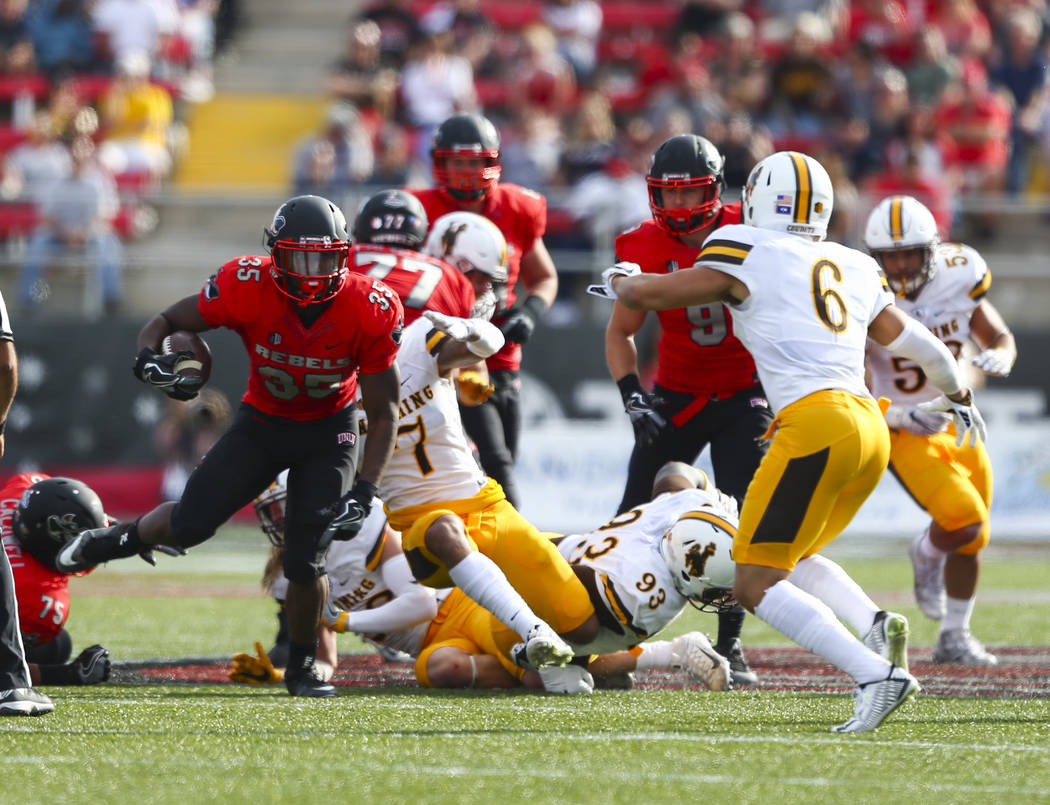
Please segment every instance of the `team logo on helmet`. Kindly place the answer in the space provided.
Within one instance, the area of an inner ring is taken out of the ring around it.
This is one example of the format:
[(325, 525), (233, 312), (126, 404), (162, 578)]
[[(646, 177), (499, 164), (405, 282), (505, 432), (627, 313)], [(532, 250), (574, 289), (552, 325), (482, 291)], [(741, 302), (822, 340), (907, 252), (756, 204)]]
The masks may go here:
[(81, 526), (77, 523), (76, 518), (74, 513), (65, 513), (60, 515), (52, 514), (47, 517), (46, 524), (46, 529), (48, 533), (55, 541), (63, 544), (79, 534), (82, 530)]
[(278, 235), (285, 226), (287, 222), (284, 216), (279, 213), (274, 217), (271, 228), (274, 235)]
[(451, 254), (455, 246), (455, 242), (459, 236), (467, 227), (467, 223), (461, 223), (446, 227), (441, 237), (441, 242), (445, 257)]
[(704, 577), (706, 564), (709, 558), (715, 554), (716, 546), (712, 541), (701, 549), (699, 545), (694, 545), (689, 548), (685, 555), (685, 562), (689, 575), (695, 577)]

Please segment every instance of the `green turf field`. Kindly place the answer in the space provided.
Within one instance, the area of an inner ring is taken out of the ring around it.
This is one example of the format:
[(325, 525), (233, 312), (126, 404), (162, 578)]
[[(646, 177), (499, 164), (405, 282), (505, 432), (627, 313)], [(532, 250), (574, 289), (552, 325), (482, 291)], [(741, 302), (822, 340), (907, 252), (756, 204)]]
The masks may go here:
[[(103, 684), (90, 688), (46, 688), (56, 703), (56, 713), (38, 718), (0, 720), (0, 756), (6, 790), (0, 801), (13, 803), (524, 802), (680, 803), (821, 802), (1050, 803), (1050, 697), (918, 696), (872, 735), (839, 736), (827, 730), (848, 716), (852, 705), (844, 694), (758, 690), (721, 694), (692, 690), (636, 690), (565, 699), (530, 693), (433, 692), (414, 688), (341, 688), (337, 701), (292, 701), (280, 687)], [(134, 560), (115, 563), (74, 582), (69, 626), (77, 650), (95, 641), (108, 646), (115, 662), (151, 657), (228, 656), (274, 636), (273, 606), (258, 593), (257, 578), (265, 556), (264, 542), (250, 531), (230, 530), (181, 560), (162, 558), (156, 570)], [(973, 630), (990, 645), (1050, 646), (1050, 551), (1046, 547), (1013, 549), (994, 545), (989, 548)], [(901, 544), (884, 545), (888, 558), (854, 558), (855, 551), (831, 551), (881, 604), (909, 615), (915, 647), (930, 647), (937, 631), (910, 602), (910, 569)], [(784, 646), (777, 634), (750, 617), (744, 631), (748, 646)], [(717, 628), (711, 616), (688, 612), (667, 633)], [(341, 636), (340, 651), (364, 650), (353, 637)]]

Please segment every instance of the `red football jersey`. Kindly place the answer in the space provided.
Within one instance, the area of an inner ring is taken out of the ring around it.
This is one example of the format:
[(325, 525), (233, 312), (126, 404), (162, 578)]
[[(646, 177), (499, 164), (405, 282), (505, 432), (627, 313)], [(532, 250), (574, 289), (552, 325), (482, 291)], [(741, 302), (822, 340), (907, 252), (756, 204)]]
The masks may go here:
[(199, 295), (198, 308), (206, 323), (213, 328), (225, 327), (239, 334), (250, 358), (250, 377), (243, 401), (270, 415), (302, 421), (321, 419), (342, 409), (354, 401), (357, 388), (357, 372), (378, 373), (390, 367), (397, 355), (404, 313), (398, 296), (380, 281), (350, 271), (342, 289), (328, 304), (327, 308), (310, 328), (304, 327), (295, 310), (296, 303), (279, 290), (270, 277), (271, 259), (267, 256), (244, 256), (227, 261), (207, 282)]
[[(493, 222), (501, 230), (507, 243), (508, 275), (505, 308), (511, 307), (516, 300), (515, 287), (518, 279), (522, 257), (546, 231), (547, 215), (546, 199), (534, 191), (509, 183), (498, 183), (486, 196), (484, 205), (479, 213)], [(431, 224), (442, 215), (466, 208), (449, 199), (439, 188), (421, 190), (417, 189), (408, 190), (421, 200)], [(509, 342), (486, 362), (490, 370), (520, 369), (521, 345)]]
[[(755, 365), (751, 355), (733, 333), (733, 324), (728, 307), (721, 303), (708, 304), (657, 312), (662, 331), (658, 345), (658, 366), (655, 382), (666, 388), (696, 395), (731, 394), (750, 387), (758, 382)], [(661, 228), (651, 219), (618, 235), (615, 242), (616, 260), (638, 263), (645, 273), (664, 274), (692, 266), (700, 250), (687, 245)], [(716, 226), (740, 223), (740, 203), (723, 205)]]
[(24, 644), (28, 648), (49, 642), (60, 633), (67, 619), (69, 610), (68, 575), (54, 570), (42, 564), (24, 550), (14, 536), (12, 530), (13, 515), (25, 490), (34, 484), (51, 476), (38, 473), (24, 473), (11, 478), (0, 490), (0, 532), (14, 578), (19, 615), (19, 625)]
[(352, 270), (380, 280), (398, 294), (404, 307), (405, 325), (410, 324), (421, 316), (425, 309), (451, 316), (469, 318), (475, 301), (475, 296), (472, 284), (462, 272), (438, 258), (408, 249), (368, 244), (356, 244), (351, 247), (348, 264)]

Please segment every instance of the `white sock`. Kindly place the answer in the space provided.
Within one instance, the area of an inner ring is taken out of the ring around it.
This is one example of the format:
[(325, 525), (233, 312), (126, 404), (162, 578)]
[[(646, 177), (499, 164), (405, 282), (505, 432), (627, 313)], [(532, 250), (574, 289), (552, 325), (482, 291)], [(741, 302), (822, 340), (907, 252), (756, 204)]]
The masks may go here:
[(947, 595), (945, 613), (940, 626), (940, 632), (959, 629), (969, 629), (971, 617), (975, 604), (975, 598), (965, 599), (958, 599)]
[(861, 639), (870, 631), (877, 613), (880, 609), (855, 581), (836, 563), (818, 554), (800, 560), (789, 577), (792, 584), (827, 604), (836, 616), (852, 628)]
[(667, 668), (671, 667), (672, 645), (671, 641), (650, 641), (641, 644), (641, 653), (636, 659), (636, 669), (641, 670), (655, 668)]
[(918, 545), (920, 553), (928, 558), (935, 559), (940, 559), (945, 557), (950, 553), (935, 546), (932, 542), (930, 536), (930, 529), (928, 526), (923, 533)]
[(754, 614), (804, 648), (825, 659), (851, 676), (859, 684), (885, 679), (888, 675), (891, 667), (887, 661), (867, 648), (838, 621), (829, 607), (821, 601), (785, 579), (767, 589)]
[(477, 551), (473, 551), (448, 571), (452, 581), (471, 599), (494, 615), (504, 624), (520, 635), (525, 641), (531, 628), (541, 622), (521, 596), (512, 586), (500, 568), (489, 558)]

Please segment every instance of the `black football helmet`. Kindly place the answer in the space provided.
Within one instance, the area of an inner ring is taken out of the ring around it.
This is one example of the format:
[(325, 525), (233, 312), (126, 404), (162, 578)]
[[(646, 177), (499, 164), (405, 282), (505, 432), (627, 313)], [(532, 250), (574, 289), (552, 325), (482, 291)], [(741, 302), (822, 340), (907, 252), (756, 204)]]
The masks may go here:
[(350, 241), (345, 218), (338, 206), (326, 199), (312, 194), (290, 198), (276, 212), (271, 226), (265, 230), (266, 245), (270, 250), (272, 261), (271, 276), (279, 289), (301, 305), (322, 302), (331, 299), (342, 287), (348, 272), (347, 263)]
[(359, 210), (352, 229), (355, 242), (379, 245), (390, 245), (419, 251), (426, 238), (429, 222), (422, 204), (416, 196), (403, 190), (392, 189), (380, 191), (366, 200)]
[[(499, 134), (493, 124), (485, 117), (474, 114), (457, 114), (445, 120), (436, 130), (432, 141), (431, 154), (433, 175), (438, 187), (455, 202), (476, 201), (484, 198), (497, 183), (501, 175)], [(483, 162), (476, 168), (466, 169), (450, 168), (447, 161), (452, 157), (475, 157)]]
[[(654, 153), (647, 180), (651, 210), (655, 221), (663, 229), (673, 235), (688, 234), (702, 229), (716, 217), (721, 207), (721, 194), (724, 189), (724, 158), (708, 139), (694, 134), (684, 134), (672, 137), (663, 142)], [(672, 188), (682, 189), (703, 188), (704, 194), (697, 206), (685, 207), (670, 207), (664, 203), (664, 190)]]
[(54, 563), (59, 550), (82, 531), (104, 527), (109, 523), (100, 498), (91, 488), (79, 480), (63, 477), (52, 477), (37, 482), (25, 490), (13, 515), (12, 532), (19, 543), (35, 559), (53, 570), (57, 570)]

